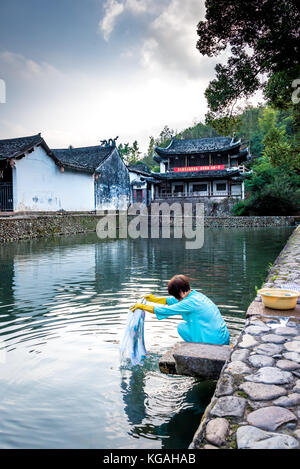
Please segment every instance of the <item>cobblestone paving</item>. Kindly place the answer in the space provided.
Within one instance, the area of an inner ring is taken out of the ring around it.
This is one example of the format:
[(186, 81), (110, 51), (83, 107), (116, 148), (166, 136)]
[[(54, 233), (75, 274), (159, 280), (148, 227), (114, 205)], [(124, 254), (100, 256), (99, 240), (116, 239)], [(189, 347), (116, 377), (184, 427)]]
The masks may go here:
[[(215, 449), (300, 449), (300, 325), (299, 304), (295, 310), (280, 312), (274, 310), (266, 312), (257, 298), (248, 310), (249, 314), (243, 331), (234, 347), (229, 360), (223, 368), (213, 397), (203, 417), (190, 448)], [(289, 283), (300, 287), (300, 225), (293, 233), (271, 270), (264, 286), (283, 286)]]

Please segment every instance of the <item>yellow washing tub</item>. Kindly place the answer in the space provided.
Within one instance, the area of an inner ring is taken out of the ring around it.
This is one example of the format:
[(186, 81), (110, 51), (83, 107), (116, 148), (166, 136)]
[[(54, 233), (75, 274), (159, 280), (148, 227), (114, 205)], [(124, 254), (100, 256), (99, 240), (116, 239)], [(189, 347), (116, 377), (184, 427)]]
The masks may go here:
[(291, 309), (295, 308), (297, 303), (297, 299), (300, 293), (290, 290), (275, 288), (266, 288), (258, 290), (258, 292), (262, 298), (264, 305), (270, 308), (284, 310)]

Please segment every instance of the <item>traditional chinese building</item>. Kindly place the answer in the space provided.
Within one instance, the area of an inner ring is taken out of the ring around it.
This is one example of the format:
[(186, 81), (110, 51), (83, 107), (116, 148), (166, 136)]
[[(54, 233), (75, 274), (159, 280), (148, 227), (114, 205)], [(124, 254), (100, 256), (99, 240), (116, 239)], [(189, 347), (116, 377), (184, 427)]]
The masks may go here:
[(50, 149), (40, 133), (33, 136), (0, 140), (0, 212), (39, 212), (74, 211), (87, 212), (105, 210), (127, 209), (130, 202), (130, 181), (128, 169), (120, 157), (114, 140), (102, 141), (100, 145), (80, 148)]
[(155, 177), (155, 173), (151, 173), (147, 165), (141, 164), (138, 164), (127, 166), (129, 173), (130, 177), (131, 195), (131, 203), (141, 203), (147, 205), (149, 205), (154, 198), (155, 190), (155, 186), (158, 182)]
[(244, 179), (247, 173), (243, 164), (249, 157), (247, 148), (242, 149), (241, 141), (228, 137), (215, 137), (209, 138), (182, 140), (173, 139), (168, 147), (164, 148), (156, 146), (154, 159), (160, 164), (160, 173), (155, 174), (159, 183), (156, 187), (155, 198), (190, 197), (210, 197), (225, 198), (229, 197), (244, 198)]

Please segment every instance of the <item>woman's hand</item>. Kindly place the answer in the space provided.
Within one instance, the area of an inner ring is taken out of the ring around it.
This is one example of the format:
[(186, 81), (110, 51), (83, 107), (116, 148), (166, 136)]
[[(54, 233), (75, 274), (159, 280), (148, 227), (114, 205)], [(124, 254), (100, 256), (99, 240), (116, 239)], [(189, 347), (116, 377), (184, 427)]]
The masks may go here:
[(144, 296), (145, 300), (151, 302), (162, 304), (167, 304), (166, 298), (164, 297), (157, 297), (151, 294), (148, 294)]
[(148, 312), (154, 314), (154, 306), (146, 305), (145, 305), (141, 303), (136, 303), (136, 304), (130, 307), (130, 310), (134, 312), (136, 309), (140, 309)]

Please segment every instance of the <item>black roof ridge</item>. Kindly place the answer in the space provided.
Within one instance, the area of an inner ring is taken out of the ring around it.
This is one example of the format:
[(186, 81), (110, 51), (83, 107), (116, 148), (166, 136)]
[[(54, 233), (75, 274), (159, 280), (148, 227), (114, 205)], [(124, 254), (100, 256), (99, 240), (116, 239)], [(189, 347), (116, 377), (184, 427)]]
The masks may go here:
[[(157, 145), (153, 149), (160, 155), (184, 154), (189, 153), (216, 152), (225, 151), (236, 147), (241, 145), (241, 138), (235, 141), (235, 137), (225, 136), (219, 136), (215, 137), (207, 137), (188, 139), (180, 139), (172, 138), (170, 144), (166, 147), (161, 147)], [(219, 146), (221, 142), (223, 145)], [(204, 148), (206, 144), (207, 148)], [(186, 148), (183, 146), (186, 145)]]
[[(66, 148), (57, 148), (52, 150), (54, 154), (60, 162), (61, 165), (67, 168), (74, 169), (92, 174), (106, 161), (117, 148), (116, 146), (110, 146), (92, 145), (94, 146), (74, 147), (70, 146)], [(98, 151), (98, 159), (96, 155), (92, 155), (95, 157), (88, 159), (87, 157), (89, 152)], [(82, 161), (78, 160), (78, 154), (80, 155), (81, 152), (85, 157)], [(105, 154), (99, 159), (99, 153)], [(68, 157), (70, 157), (73, 156), (74, 160), (70, 159), (68, 162)], [(65, 154), (65, 158), (61, 157)]]
[[(44, 139), (40, 133), (30, 136), (21, 137), (17, 137), (6, 139), (0, 139), (0, 159), (18, 158), (36, 146), (42, 145), (48, 155), (52, 157), (55, 161), (57, 163), (55, 156), (52, 153), (50, 149)], [(8, 145), (8, 149), (4, 147), (4, 154), (1, 154), (1, 145)], [(22, 144), (14, 148), (15, 147), (10, 148), (9, 143)]]
[(56, 148), (51, 150), (55, 151), (59, 151), (76, 150), (81, 150), (94, 148), (106, 150), (109, 149), (113, 150), (117, 148), (116, 147), (110, 146), (103, 147), (100, 145), (90, 145), (92, 146), (76, 147), (71, 146), (64, 148)]
[(15, 137), (4, 139), (0, 139), (0, 143), (1, 142), (16, 140), (20, 140), (32, 138), (37, 137), (41, 137), (42, 139), (41, 134), (41, 132), (37, 133), (39, 134), (28, 135), (21, 137)]

